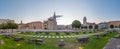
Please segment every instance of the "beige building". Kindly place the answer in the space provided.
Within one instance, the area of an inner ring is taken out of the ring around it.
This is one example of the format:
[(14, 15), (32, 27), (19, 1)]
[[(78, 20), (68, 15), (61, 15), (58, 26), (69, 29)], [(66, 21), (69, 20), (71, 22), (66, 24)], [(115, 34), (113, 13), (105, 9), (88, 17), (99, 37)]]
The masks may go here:
[(120, 28), (120, 21), (110, 21), (108, 22), (102, 22), (98, 24), (98, 28), (101, 29), (110, 29), (111, 24), (113, 27), (114, 28)]
[(120, 28), (120, 21), (112, 21), (108, 22), (109, 29), (110, 27), (110, 25), (114, 25), (114, 28)]
[(31, 29), (42, 29), (42, 24), (43, 26), (42, 22), (38, 21), (34, 22), (27, 23), (28, 28)]
[(22, 23), (22, 20), (20, 24), (18, 24), (18, 29), (27, 29), (28, 25), (27, 27), (27, 24)]
[(43, 29), (43, 23), (40, 21), (34, 21), (36, 22), (31, 22), (24, 24), (23, 23), (19, 24), (19, 29)]

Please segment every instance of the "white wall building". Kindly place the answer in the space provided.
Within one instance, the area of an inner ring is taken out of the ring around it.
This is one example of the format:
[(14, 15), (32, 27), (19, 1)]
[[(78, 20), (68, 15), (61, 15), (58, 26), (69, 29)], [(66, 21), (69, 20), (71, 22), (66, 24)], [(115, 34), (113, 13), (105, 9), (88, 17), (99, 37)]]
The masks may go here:
[(108, 27), (108, 23), (107, 22), (103, 22), (98, 24), (98, 29), (107, 29)]
[(57, 25), (57, 29), (59, 30), (63, 30), (67, 28), (66, 27), (65, 25)]

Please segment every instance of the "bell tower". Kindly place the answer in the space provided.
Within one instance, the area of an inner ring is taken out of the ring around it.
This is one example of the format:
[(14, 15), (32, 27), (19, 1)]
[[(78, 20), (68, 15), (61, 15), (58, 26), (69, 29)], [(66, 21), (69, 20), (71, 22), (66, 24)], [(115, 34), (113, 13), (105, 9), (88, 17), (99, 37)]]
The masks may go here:
[(87, 19), (84, 15), (83, 22), (83, 24), (86, 25), (87, 23)]

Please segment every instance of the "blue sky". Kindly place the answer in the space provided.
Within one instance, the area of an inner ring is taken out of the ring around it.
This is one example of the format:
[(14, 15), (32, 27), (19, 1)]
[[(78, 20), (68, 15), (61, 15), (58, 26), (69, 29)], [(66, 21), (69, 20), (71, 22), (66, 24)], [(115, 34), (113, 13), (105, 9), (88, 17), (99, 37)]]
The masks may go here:
[(71, 24), (73, 20), (80, 20), (82, 24), (83, 17), (85, 16), (87, 17), (87, 21), (90, 22), (95, 22), (97, 23), (107, 21), (120, 20), (120, 0), (0, 0), (0, 18), (3, 19), (12, 19), (16, 21), (18, 24), (21, 20), (25, 23), (33, 21), (43, 21), (52, 16), (53, 16), (53, 14), (55, 11), (57, 15), (63, 15), (63, 17), (62, 17), (57, 20), (58, 24)]

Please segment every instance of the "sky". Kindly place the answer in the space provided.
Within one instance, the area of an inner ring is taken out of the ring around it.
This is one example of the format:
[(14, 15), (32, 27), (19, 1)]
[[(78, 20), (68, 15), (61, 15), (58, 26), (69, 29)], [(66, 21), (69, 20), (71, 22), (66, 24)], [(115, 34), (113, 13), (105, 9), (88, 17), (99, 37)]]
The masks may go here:
[(118, 21), (119, 20), (120, 22), (120, 0), (0, 0), (0, 19), (10, 19), (15, 20), (16, 23), (20, 23), (21, 19), (23, 22), (24, 23), (26, 23), (34, 21), (42, 21), (42, 22), (47, 20), (49, 17), (53, 16), (54, 12), (56, 12), (56, 15), (62, 15), (62, 17), (57, 19), (57, 23), (59, 24), (63, 24), (66, 25), (70, 24), (75, 20), (79, 20), (82, 24), (83, 22), (83, 17), (85, 16), (87, 17), (87, 21), (90, 22), (100, 23), (101, 22), (116, 21), (116, 20)]

